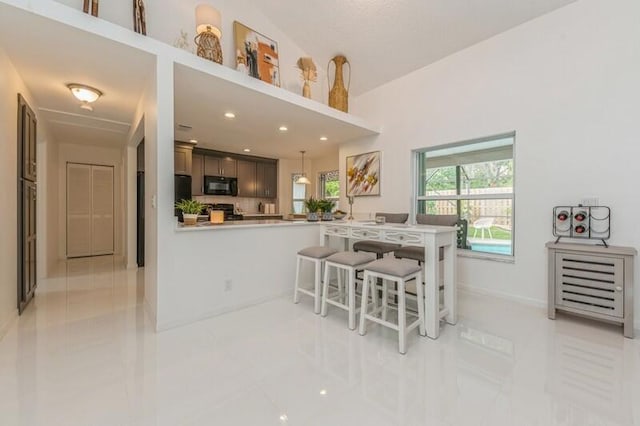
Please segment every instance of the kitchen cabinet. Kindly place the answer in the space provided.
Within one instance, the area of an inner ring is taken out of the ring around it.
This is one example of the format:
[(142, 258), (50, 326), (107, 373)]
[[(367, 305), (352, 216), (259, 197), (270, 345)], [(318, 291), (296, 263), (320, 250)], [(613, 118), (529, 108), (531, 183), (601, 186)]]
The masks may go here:
[(256, 197), (256, 177), (257, 175), (256, 162), (244, 160), (237, 160), (237, 168), (238, 190), (238, 196), (243, 197)]
[(183, 175), (191, 175), (192, 171), (192, 153), (193, 147), (190, 145), (180, 143), (176, 143), (174, 150), (174, 174)]
[(192, 157), (192, 196), (200, 195), (204, 195), (204, 156), (200, 154), (193, 154)]
[(260, 161), (256, 163), (256, 196), (260, 198), (277, 198), (277, 185), (278, 181), (277, 176), (277, 162), (264, 162)]
[(230, 157), (226, 157), (204, 156), (204, 174), (210, 176), (237, 177), (237, 160)]

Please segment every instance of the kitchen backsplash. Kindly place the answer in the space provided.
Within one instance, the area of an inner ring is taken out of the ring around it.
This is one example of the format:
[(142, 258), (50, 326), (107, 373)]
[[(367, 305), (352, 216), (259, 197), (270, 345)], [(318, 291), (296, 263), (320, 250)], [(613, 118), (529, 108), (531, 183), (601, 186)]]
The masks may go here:
[(218, 196), (194, 196), (193, 198), (203, 203), (227, 203), (236, 205), (236, 208), (240, 208), (244, 213), (258, 213), (258, 204), (275, 203), (276, 209), (276, 213), (278, 213), (278, 204), (277, 200), (270, 198), (250, 198), (240, 197)]

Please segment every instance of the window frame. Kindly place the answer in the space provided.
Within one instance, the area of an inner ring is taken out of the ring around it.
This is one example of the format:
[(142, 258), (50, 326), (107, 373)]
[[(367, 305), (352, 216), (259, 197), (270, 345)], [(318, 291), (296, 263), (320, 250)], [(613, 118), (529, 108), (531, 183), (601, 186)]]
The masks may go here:
[[(466, 257), (491, 260), (515, 264), (516, 241), (516, 131), (511, 131), (490, 136), (478, 138), (447, 144), (420, 148), (412, 150), (411, 175), (412, 188), (411, 213), (412, 223), (415, 223), (415, 218), (421, 201), (437, 201), (450, 200), (459, 205), (459, 201), (472, 200), (495, 200), (506, 199), (511, 200), (511, 255), (476, 251), (469, 249), (458, 249), (457, 252), (460, 257)], [(481, 194), (460, 194), (460, 181), (456, 182), (456, 190), (457, 194), (453, 195), (427, 196), (418, 194), (420, 174), (420, 156), (427, 152), (470, 145), (504, 138), (512, 138), (512, 144), (513, 183), (511, 193)]]
[(319, 191), (318, 191), (320, 199), (326, 199), (335, 201), (337, 206), (339, 202), (340, 198), (340, 184), (338, 187), (338, 196), (332, 197), (326, 195), (326, 189), (325, 185), (327, 181), (326, 176), (330, 174), (335, 174), (337, 177), (337, 182), (340, 183), (339, 174), (339, 170), (328, 170), (330, 171), (318, 172), (318, 185)]
[[(306, 207), (304, 203), (307, 198), (307, 185), (304, 185), (305, 189), (305, 195), (302, 199), (294, 197), (294, 187), (296, 181), (299, 177), (303, 175), (302, 173), (292, 173), (291, 178), (291, 191), (292, 189), (291, 198), (291, 210), (292, 214), (306, 214)], [(301, 213), (295, 213), (295, 202), (303, 202), (303, 207)]]

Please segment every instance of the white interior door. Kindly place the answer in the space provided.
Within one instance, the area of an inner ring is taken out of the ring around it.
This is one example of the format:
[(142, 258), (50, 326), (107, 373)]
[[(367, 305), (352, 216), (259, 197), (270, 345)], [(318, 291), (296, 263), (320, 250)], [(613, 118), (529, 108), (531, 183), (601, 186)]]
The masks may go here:
[(71, 163), (67, 163), (67, 257), (79, 257), (106, 254), (112, 254), (114, 250), (114, 206), (113, 167)]

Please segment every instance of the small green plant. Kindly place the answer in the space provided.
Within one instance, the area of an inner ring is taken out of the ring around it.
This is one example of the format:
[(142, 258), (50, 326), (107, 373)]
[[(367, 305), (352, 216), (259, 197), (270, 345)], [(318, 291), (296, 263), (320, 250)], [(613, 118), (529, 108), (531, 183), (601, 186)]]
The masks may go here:
[(320, 200), (315, 199), (312, 195), (310, 198), (304, 201), (305, 208), (307, 209), (307, 212), (312, 213), (316, 213), (320, 208)]
[(323, 199), (318, 201), (320, 210), (324, 213), (330, 213), (335, 206), (335, 201), (326, 199)]
[(198, 214), (202, 211), (205, 206), (204, 204), (197, 201), (193, 199), (187, 200), (183, 199), (175, 203), (175, 207), (183, 212), (183, 214)]

